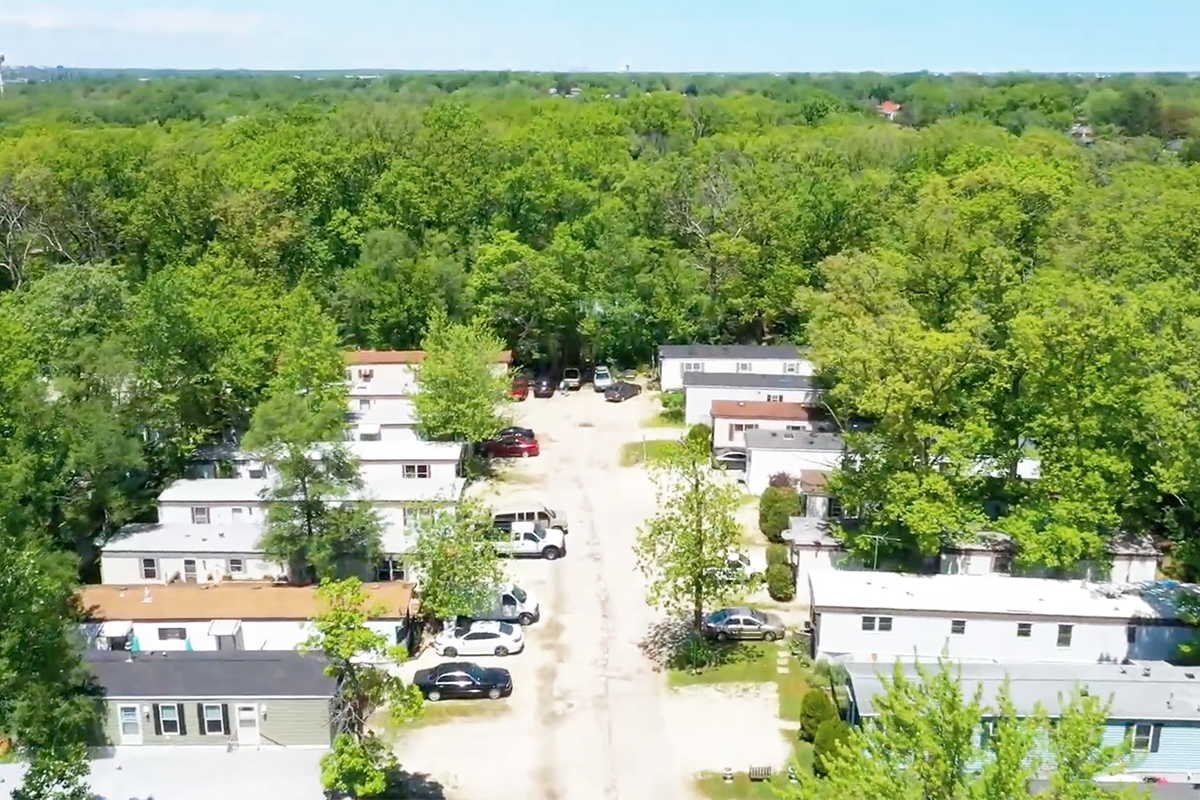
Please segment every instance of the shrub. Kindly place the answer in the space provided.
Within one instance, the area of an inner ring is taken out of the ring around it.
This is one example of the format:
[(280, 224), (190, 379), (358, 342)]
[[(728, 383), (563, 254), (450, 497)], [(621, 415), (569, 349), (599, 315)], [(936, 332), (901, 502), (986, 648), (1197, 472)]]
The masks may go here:
[(710, 426), (701, 423), (690, 426), (685, 436), (685, 441), (707, 448), (711, 446), (712, 438), (712, 430)]
[(788, 556), (788, 546), (784, 544), (772, 543), (767, 546), (766, 551), (766, 561), (768, 566), (775, 564), (782, 564), (790, 567)]
[(768, 565), (765, 575), (769, 595), (774, 600), (781, 602), (791, 601), (795, 595), (795, 575), (790, 565), (777, 563)]
[(814, 742), (821, 726), (827, 721), (838, 718), (837, 710), (826, 692), (820, 688), (811, 688), (805, 694), (802, 700), (800, 716), (800, 738), (806, 741)]
[(839, 752), (842, 745), (848, 742), (851, 732), (849, 725), (839, 718), (835, 717), (821, 722), (814, 739), (813, 769), (815, 774), (820, 777), (827, 777), (831, 768), (839, 756)]
[(797, 483), (797, 479), (786, 473), (780, 472), (772, 475), (769, 479), (769, 486), (780, 488), (790, 488), (794, 489)]
[(685, 404), (685, 397), (682, 391), (664, 392), (658, 396), (662, 408), (661, 415), (666, 421), (683, 423)]
[(778, 543), (782, 541), (782, 533), (788, 528), (790, 517), (800, 515), (800, 497), (793, 488), (771, 486), (763, 491), (759, 503), (759, 523), (760, 529), (770, 542)]

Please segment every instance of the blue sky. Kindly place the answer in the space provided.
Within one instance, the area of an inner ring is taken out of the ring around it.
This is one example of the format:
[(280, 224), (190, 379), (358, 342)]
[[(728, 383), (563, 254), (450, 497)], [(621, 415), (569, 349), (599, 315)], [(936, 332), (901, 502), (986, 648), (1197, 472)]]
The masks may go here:
[(1200, 49), (1193, 44), (1200, 25), (1200, 0), (751, 0), (475, 0), (391, 0), (0, 0), (0, 47), (11, 64), (92, 67), (311, 69), (621, 70), (690, 72), (878, 71), (1200, 71)]

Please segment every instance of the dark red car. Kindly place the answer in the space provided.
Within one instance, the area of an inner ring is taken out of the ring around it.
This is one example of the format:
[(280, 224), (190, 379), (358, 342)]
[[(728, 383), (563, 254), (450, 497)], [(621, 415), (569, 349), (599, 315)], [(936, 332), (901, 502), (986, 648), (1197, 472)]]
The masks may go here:
[(511, 397), (518, 401), (524, 401), (528, 396), (530, 389), (530, 384), (529, 379), (525, 376), (518, 376), (513, 379), (510, 391)]
[(526, 458), (540, 455), (539, 443), (535, 438), (517, 434), (508, 434), (483, 442), (483, 449), (485, 454), (490, 457), (515, 458)]

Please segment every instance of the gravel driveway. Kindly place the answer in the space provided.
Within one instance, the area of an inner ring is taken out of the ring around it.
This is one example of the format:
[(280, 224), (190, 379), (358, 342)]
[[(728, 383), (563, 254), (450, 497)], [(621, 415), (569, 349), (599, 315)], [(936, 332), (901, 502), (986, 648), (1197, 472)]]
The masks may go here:
[[(570, 513), (566, 557), (556, 562), (510, 561), (510, 575), (540, 596), (544, 619), (528, 629), (526, 652), (503, 659), (477, 659), (484, 664), (499, 663), (513, 671), (516, 689), (505, 713), (446, 721), (402, 733), (396, 751), (405, 769), (430, 775), (444, 785), (447, 798), (466, 800), (575, 800), (668, 800), (692, 797), (691, 776), (700, 769), (720, 769), (720, 753), (750, 749), (782, 762), (787, 752), (774, 717), (774, 698), (739, 697), (736, 715), (723, 713), (695, 695), (673, 695), (639, 645), (660, 616), (645, 605), (643, 584), (632, 549), (638, 527), (655, 509), (654, 489), (643, 469), (619, 467), (620, 444), (642, 439), (641, 421), (654, 413), (646, 394), (623, 404), (607, 404), (587, 387), (571, 396), (529, 400), (517, 406), (520, 423), (535, 429), (542, 445), (542, 456), (517, 463), (500, 486), (483, 488), (511, 498), (539, 498)], [(429, 651), (405, 668), (410, 671), (438, 661)]]

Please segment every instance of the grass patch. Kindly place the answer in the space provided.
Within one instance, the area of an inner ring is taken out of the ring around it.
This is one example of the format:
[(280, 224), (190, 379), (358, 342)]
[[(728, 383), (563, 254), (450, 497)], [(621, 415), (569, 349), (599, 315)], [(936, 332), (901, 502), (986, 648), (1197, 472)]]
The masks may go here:
[(455, 721), (494, 719), (508, 714), (511, 710), (508, 699), (496, 700), (443, 700), (436, 703), (425, 701), (421, 718), (396, 726), (385, 712), (378, 714), (373, 719), (371, 727), (381, 730), (384, 734), (394, 740), (410, 730), (434, 726)]
[(678, 448), (680, 442), (669, 440), (649, 440), (642, 442), (632, 442), (621, 445), (620, 462), (622, 466), (629, 467), (644, 463), (657, 461), (661, 460)]
[(777, 675), (775, 661), (776, 645), (763, 643), (713, 643), (711, 647), (710, 665), (695, 672), (687, 667), (686, 654), (682, 653), (673, 658), (669, 670), (669, 684), (674, 687), (702, 684), (741, 683), (763, 683), (775, 680)]
[(642, 426), (649, 428), (677, 428), (681, 429), (686, 428), (682, 411), (663, 410), (643, 422)]
[(794, 657), (789, 657), (789, 672), (785, 674), (778, 674), (777, 679), (779, 698), (779, 718), (784, 721), (796, 722), (800, 720), (800, 712), (804, 695), (813, 686), (818, 684), (818, 677), (805, 668)]
[(795, 765), (799, 776), (811, 775), (812, 770), (813, 748), (810, 743), (799, 741), (794, 744), (793, 763), (786, 765), (771, 765), (776, 769), (770, 779), (765, 781), (750, 781), (745, 772), (736, 772), (732, 783), (727, 784), (719, 772), (702, 772), (695, 780), (695, 786), (699, 795), (710, 800), (775, 800), (785, 788), (789, 786), (787, 766)]

